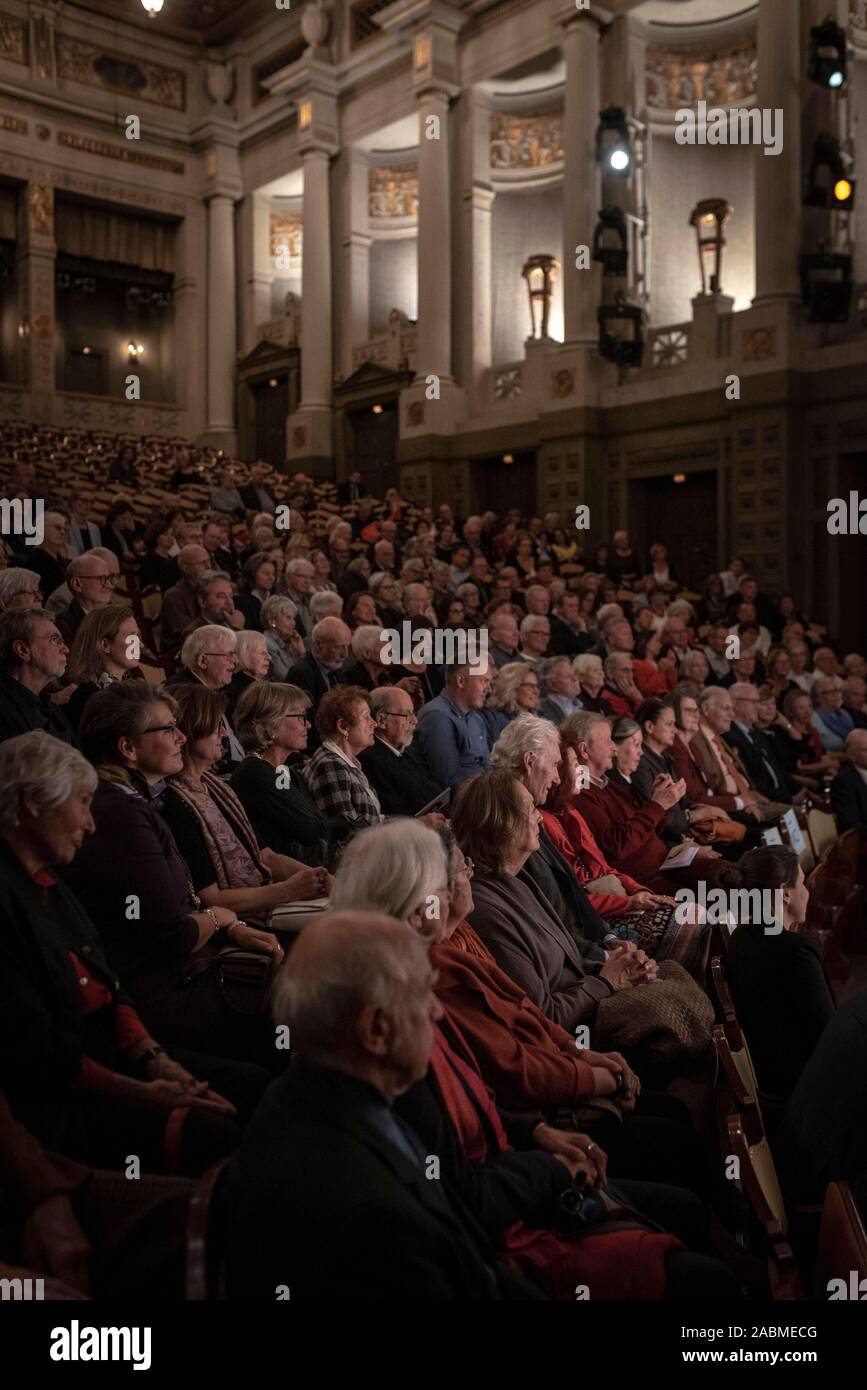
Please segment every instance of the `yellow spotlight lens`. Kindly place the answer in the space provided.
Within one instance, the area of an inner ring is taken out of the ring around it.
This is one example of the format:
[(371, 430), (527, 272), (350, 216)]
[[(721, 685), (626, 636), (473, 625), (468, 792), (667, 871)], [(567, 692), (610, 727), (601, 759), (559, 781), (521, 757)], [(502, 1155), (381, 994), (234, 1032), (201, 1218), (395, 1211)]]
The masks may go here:
[(834, 197), (836, 201), (841, 202), (848, 200), (852, 192), (852, 186), (850, 181), (846, 179), (840, 179), (835, 183), (833, 191)]

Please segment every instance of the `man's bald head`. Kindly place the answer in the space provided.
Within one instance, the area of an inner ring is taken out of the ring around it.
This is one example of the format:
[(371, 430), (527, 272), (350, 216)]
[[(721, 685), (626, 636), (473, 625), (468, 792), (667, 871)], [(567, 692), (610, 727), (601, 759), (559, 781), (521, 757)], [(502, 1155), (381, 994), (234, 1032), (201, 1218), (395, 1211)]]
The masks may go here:
[(386, 1095), (396, 1096), (425, 1074), (430, 1051), (433, 1019), (440, 1014), (432, 993), (433, 975), (424, 939), (406, 924), (384, 914), (338, 910), (314, 919), (302, 932), (275, 985), (273, 997), (274, 1022), (289, 1026), (292, 1050), (305, 1059), (371, 1082)]

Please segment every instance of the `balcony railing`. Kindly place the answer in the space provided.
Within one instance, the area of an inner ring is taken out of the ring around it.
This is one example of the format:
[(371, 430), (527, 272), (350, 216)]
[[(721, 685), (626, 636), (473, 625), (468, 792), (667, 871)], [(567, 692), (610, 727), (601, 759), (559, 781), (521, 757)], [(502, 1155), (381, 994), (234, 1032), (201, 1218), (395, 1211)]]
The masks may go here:
[(650, 331), (650, 342), (649, 365), (655, 368), (665, 368), (683, 365), (687, 362), (691, 327), (690, 322), (673, 325)]
[(356, 370), (365, 363), (374, 363), (395, 371), (415, 369), (417, 342), (417, 324), (399, 310), (395, 309), (390, 312), (387, 330), (353, 349), (353, 369)]

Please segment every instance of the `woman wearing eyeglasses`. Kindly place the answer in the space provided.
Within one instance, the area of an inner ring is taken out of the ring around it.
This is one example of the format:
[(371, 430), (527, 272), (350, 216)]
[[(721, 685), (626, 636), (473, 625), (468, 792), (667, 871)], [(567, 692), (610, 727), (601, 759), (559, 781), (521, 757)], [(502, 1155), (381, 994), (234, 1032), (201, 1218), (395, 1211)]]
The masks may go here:
[(536, 713), (541, 700), (541, 684), (532, 664), (527, 661), (515, 661), (505, 665), (497, 671), (488, 700), (481, 712), (487, 726), (491, 747), (505, 727), (515, 718), (524, 713)]
[(257, 1062), (275, 1068), (274, 1034), (265, 1012), (254, 1016), (233, 1012), (223, 995), (218, 971), (208, 968), (216, 946), (235, 945), (280, 959), (282, 953), (274, 936), (247, 926), (233, 907), (204, 905), (195, 893), (189, 869), (159, 808), (166, 778), (182, 772), (184, 737), (177, 723), (177, 705), (169, 694), (140, 681), (121, 681), (91, 695), (82, 715), (80, 733), (83, 750), (100, 778), (92, 805), (93, 831), (63, 874), (99, 931), (108, 960), (135, 1001), (146, 1026), (164, 1041), (215, 1055)]
[(95, 691), (122, 680), (144, 678), (140, 667), (141, 641), (138, 625), (130, 606), (114, 604), (94, 610), (85, 616), (73, 640), (67, 667), (66, 678), (77, 686), (66, 707), (68, 718), (77, 731), (85, 705)]
[(291, 684), (261, 681), (242, 693), (235, 710), (235, 722), (240, 742), (248, 754), (231, 775), (230, 784), (249, 817), (259, 844), (307, 865), (318, 866), (331, 864), (335, 844), (350, 834), (350, 822), (342, 816), (327, 816), (320, 812), (299, 770), (286, 766), (306, 750), (308, 741), (310, 698), (303, 690)]

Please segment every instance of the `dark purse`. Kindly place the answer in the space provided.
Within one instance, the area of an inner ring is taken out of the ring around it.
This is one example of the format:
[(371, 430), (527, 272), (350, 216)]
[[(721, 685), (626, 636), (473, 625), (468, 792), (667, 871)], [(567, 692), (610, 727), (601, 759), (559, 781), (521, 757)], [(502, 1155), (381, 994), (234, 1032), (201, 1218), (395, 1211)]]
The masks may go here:
[(216, 980), (218, 989), (227, 1005), (233, 1012), (254, 1016), (261, 1014), (269, 1007), (271, 986), (276, 967), (273, 956), (239, 947), (231, 946), (204, 954), (183, 972), (181, 983), (188, 987)]

